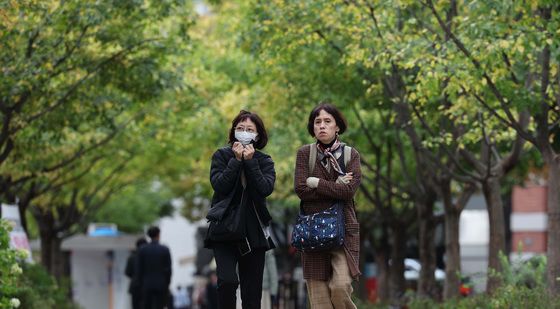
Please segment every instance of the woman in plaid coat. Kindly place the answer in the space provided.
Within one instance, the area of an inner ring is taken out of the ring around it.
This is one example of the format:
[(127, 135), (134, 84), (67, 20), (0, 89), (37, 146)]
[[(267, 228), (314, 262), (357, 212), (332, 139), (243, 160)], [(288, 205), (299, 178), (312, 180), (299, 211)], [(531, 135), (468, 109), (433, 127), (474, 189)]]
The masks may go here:
[[(361, 174), (359, 153), (352, 147), (351, 156), (346, 165), (346, 174), (340, 166), (340, 158), (343, 154), (344, 144), (339, 139), (339, 135), (343, 134), (347, 127), (346, 120), (336, 107), (327, 103), (322, 103), (313, 109), (309, 116), (308, 127), (309, 134), (318, 140), (316, 144), (306, 145), (300, 148), (297, 153), (295, 173), (295, 191), (303, 203), (304, 213), (309, 214), (319, 212), (328, 208), (338, 200), (344, 201), (345, 228), (345, 242), (342, 248), (324, 252), (302, 252), (302, 261), (304, 277), (306, 281), (311, 308), (324, 309), (333, 308), (337, 309), (348, 308), (357, 308), (351, 299), (352, 287), (352, 280), (356, 280), (360, 274), (359, 267), (359, 226), (356, 216), (353, 198), (360, 184)], [(317, 156), (313, 172), (309, 175), (309, 165), (310, 147), (317, 147)]]

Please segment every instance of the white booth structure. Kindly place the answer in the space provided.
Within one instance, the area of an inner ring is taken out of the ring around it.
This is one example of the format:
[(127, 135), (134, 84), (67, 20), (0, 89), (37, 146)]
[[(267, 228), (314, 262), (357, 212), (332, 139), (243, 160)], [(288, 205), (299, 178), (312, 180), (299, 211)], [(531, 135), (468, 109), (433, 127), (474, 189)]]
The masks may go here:
[(71, 255), (70, 262), (73, 300), (85, 309), (95, 309), (104, 308), (111, 309), (130, 308), (130, 296), (128, 292), (129, 281), (124, 272), (129, 254), (135, 247), (136, 240), (143, 235), (95, 236), (77, 235), (65, 240), (62, 244), (62, 251), (69, 251)]

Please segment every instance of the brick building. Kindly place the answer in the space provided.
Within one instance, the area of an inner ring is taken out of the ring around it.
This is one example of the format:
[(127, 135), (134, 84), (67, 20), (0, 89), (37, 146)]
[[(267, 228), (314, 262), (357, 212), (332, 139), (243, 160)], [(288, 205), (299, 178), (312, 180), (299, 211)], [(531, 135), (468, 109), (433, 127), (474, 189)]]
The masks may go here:
[(518, 252), (522, 251), (522, 257), (527, 257), (539, 254), (546, 254), (547, 246), (547, 186), (539, 185), (528, 185), (524, 187), (518, 186), (514, 187), (512, 194), (511, 230), (512, 234), (511, 252), (512, 256), (517, 256)]

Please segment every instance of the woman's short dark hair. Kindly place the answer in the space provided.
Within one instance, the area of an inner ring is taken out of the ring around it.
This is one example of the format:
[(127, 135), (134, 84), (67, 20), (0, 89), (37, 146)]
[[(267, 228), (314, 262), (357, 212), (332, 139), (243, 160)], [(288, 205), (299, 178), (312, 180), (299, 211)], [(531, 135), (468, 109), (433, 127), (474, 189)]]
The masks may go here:
[(315, 137), (314, 128), (314, 123), (315, 119), (319, 114), (323, 110), (333, 116), (334, 120), (335, 120), (336, 124), (340, 129), (338, 133), (340, 135), (344, 133), (347, 128), (347, 121), (339, 110), (332, 104), (328, 102), (322, 102), (314, 108), (311, 112), (309, 116), (308, 124), (307, 128), (309, 133), (312, 137)]
[(238, 123), (245, 121), (246, 119), (250, 119), (254, 123), (256, 127), (258, 136), (256, 141), (253, 144), (256, 149), (263, 149), (267, 144), (268, 140), (268, 136), (262, 120), (257, 114), (245, 110), (241, 110), (237, 116), (233, 119), (229, 134), (229, 144), (232, 144), (238, 140), (235, 137), (235, 129)]

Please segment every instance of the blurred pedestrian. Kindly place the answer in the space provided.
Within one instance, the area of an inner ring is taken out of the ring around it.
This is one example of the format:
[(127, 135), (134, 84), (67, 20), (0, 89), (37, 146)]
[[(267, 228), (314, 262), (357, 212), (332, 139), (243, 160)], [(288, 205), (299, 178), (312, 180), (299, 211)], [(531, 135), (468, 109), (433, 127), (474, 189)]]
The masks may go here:
[(261, 303), (261, 309), (269, 309), (276, 308), (277, 299), (278, 293), (278, 280), (279, 282), (276, 260), (273, 250), (266, 251), (265, 260), (265, 265), (263, 275), (263, 283)]
[(143, 309), (163, 309), (167, 304), (169, 292), (169, 286), (171, 279), (172, 268), (170, 251), (167, 247), (159, 243), (160, 235), (160, 228), (153, 226), (149, 228), (147, 233), (150, 239), (150, 243), (141, 247), (138, 253), (136, 267), (141, 288)]
[(212, 271), (209, 274), (209, 278), (208, 282), (206, 286), (205, 297), (206, 308), (209, 309), (216, 309), (220, 308), (218, 302), (218, 278), (216, 272)]
[(137, 240), (135, 245), (136, 249), (130, 253), (129, 257), (128, 257), (125, 269), (125, 274), (129, 279), (129, 287), (128, 291), (131, 296), (132, 306), (133, 309), (141, 309), (141, 289), (140, 284), (135, 272), (136, 258), (139, 248), (148, 243), (147, 241), (143, 236)]
[[(294, 280), (290, 272), (284, 272), (279, 283), (277, 302), (278, 302), (278, 307), (282, 309), (294, 309), (298, 308), (298, 285), (296, 280)], [(304, 309), (307, 306), (303, 306)], [(307, 302), (304, 303), (307, 304)]]
[(174, 308), (177, 309), (189, 309), (191, 305), (191, 300), (186, 287), (184, 288), (179, 285), (178, 285), (175, 293), (173, 297), (174, 301)]

